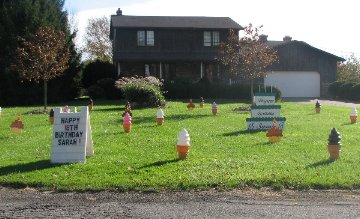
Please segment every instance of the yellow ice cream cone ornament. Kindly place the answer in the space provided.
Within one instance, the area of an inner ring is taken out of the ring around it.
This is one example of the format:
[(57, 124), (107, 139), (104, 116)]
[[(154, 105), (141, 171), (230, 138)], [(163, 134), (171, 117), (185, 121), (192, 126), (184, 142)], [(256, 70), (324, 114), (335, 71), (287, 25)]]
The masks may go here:
[(266, 135), (269, 139), (269, 141), (270, 143), (279, 142), (281, 139), (283, 135), (282, 134), (282, 130), (277, 128), (277, 123), (276, 118), (274, 118), (273, 123), (273, 125), (271, 129), (269, 129)]

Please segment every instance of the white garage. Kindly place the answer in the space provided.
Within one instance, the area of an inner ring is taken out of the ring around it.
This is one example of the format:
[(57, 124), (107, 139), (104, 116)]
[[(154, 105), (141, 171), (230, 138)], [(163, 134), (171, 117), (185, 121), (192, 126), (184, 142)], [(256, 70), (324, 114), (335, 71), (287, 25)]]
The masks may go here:
[(296, 71), (273, 71), (268, 73), (264, 80), (264, 84), (268, 86), (274, 86), (280, 89), (283, 97), (320, 97), (320, 75), (318, 72)]

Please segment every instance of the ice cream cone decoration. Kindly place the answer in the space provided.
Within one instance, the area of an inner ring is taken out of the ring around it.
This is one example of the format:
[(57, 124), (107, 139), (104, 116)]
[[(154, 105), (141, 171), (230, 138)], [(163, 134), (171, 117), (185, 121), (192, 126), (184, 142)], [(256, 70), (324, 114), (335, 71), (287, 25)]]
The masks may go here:
[(200, 106), (202, 109), (205, 103), (204, 99), (202, 98), (204, 97), (200, 97)]
[(188, 103), (187, 107), (189, 110), (193, 110), (195, 107), (195, 105), (192, 101), (192, 99), (190, 99), (189, 104)]
[(356, 123), (357, 119), (357, 109), (354, 107), (353, 107), (350, 113), (350, 120), (352, 124), (355, 123)]
[(13, 122), (10, 127), (11, 127), (13, 133), (17, 133), (15, 134), (21, 133), (24, 128), (24, 125), (21, 119), (21, 113), (18, 113), (18, 119)]
[(0, 106), (0, 118), (2, 115), (2, 110)]
[(54, 111), (55, 110), (51, 109), (49, 115), (51, 125), (52, 124), (54, 124)]
[(67, 106), (69, 105), (65, 105), (63, 109), (64, 114), (65, 113), (69, 113), (70, 112), (70, 108)]
[(319, 101), (317, 101), (315, 107), (315, 109), (316, 113), (320, 113), (321, 107), (321, 103), (320, 105)]
[(132, 116), (131, 107), (130, 103), (128, 101), (127, 104), (125, 106), (125, 110), (123, 114), (121, 115), (124, 117), (126, 113), (129, 113), (130, 116)]
[(157, 125), (162, 125), (164, 121), (164, 113), (162, 109), (159, 109), (157, 112), (156, 116), (157, 118), (156, 117)]
[(213, 101), (212, 107), (212, 111), (213, 115), (216, 115), (217, 113), (217, 104), (214, 102)]
[(184, 127), (180, 133), (179, 133), (177, 141), (177, 148), (178, 156), (180, 160), (186, 159), (187, 156), (189, 152), (190, 142), (190, 137), (186, 129)]
[(282, 130), (277, 128), (277, 123), (276, 118), (274, 118), (273, 125), (274, 126), (270, 129), (268, 131), (266, 135), (269, 139), (269, 141), (270, 143), (279, 142), (281, 139), (283, 135), (282, 134)]
[(90, 110), (94, 109), (93, 108), (93, 101), (90, 97), (88, 104), (89, 111)]
[(132, 121), (130, 114), (127, 112), (126, 112), (123, 118), (123, 127), (125, 132), (128, 133), (131, 131), (131, 126), (132, 124), (131, 119)]
[(331, 132), (328, 139), (328, 151), (330, 155), (330, 160), (335, 160), (339, 159), (340, 155), (341, 141), (340, 143), (341, 138), (340, 134), (334, 127), (331, 131)]

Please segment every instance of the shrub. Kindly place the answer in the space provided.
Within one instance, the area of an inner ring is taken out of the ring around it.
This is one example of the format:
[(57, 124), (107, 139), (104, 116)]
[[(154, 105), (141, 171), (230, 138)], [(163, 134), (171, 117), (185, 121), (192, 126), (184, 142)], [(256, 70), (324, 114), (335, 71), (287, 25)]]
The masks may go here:
[(329, 86), (328, 90), (331, 95), (336, 98), (337, 96), (338, 98), (338, 95), (340, 87), (344, 82), (340, 81), (336, 81), (332, 83)]
[(87, 88), (97, 83), (97, 81), (103, 78), (111, 78), (115, 79), (116, 77), (116, 72), (114, 67), (111, 63), (98, 60), (96, 60), (96, 61), (88, 63), (85, 67), (82, 74), (82, 80), (81, 80), (84, 87)]
[(116, 87), (121, 90), (125, 99), (130, 102), (135, 102), (141, 106), (157, 106), (163, 103), (165, 99), (162, 91), (161, 90), (162, 82), (158, 79), (154, 77), (150, 76), (151, 77), (140, 77), (122, 78), (116, 81)]
[(107, 99), (117, 99), (122, 97), (122, 93), (121, 90), (117, 89), (115, 86), (115, 80), (112, 78), (103, 78), (97, 81), (97, 85), (103, 89), (104, 91), (103, 97), (104, 97)]
[(350, 89), (350, 99), (358, 101), (360, 100), (360, 84), (354, 84)]
[(104, 96), (104, 89), (102, 88), (98, 85), (91, 85), (87, 90), (87, 92), (88, 96), (94, 99), (101, 98), (105, 97)]

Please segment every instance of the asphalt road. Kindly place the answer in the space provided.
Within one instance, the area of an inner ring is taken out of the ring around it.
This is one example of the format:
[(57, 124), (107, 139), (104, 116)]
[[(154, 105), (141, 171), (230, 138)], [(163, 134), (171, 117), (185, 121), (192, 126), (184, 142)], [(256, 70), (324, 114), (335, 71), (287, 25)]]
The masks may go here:
[(213, 190), (207, 191), (146, 193), (128, 192), (124, 193), (108, 192), (89, 192), (81, 193), (77, 192), (59, 193), (48, 191), (42, 192), (31, 189), (24, 189), (18, 190), (1, 188), (0, 193), (0, 218), (360, 218), (360, 191), (341, 191), (337, 190), (317, 191), (293, 191), (287, 190), (276, 192), (266, 189), (248, 189), (220, 192)]

